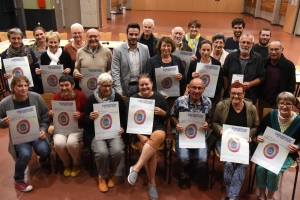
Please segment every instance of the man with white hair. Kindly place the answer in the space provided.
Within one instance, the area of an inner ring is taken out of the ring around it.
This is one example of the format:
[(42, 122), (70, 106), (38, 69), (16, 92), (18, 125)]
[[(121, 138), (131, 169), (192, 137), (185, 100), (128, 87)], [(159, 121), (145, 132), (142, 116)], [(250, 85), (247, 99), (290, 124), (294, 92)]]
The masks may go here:
[(254, 41), (254, 36), (248, 33), (244, 33), (240, 38), (239, 43), (239, 50), (231, 53), (226, 57), (223, 68), (224, 84), (225, 87), (224, 98), (229, 98), (229, 92), (228, 88), (230, 87), (231, 83), (235, 81), (234, 75), (243, 75), (243, 84), (245, 88), (246, 92), (245, 97), (251, 100), (255, 106), (257, 100), (258, 86), (260, 84), (264, 81), (265, 77), (265, 73), (264, 64), (262, 56), (252, 50), (252, 48)]
[(182, 42), (182, 40), (185, 35), (185, 33), (182, 27), (175, 27), (172, 31), (172, 38), (175, 43), (176, 47), (177, 50), (188, 51), (192, 51), (192, 50), (187, 44)]
[(148, 48), (150, 56), (151, 57), (155, 56), (157, 53), (156, 49), (156, 45), (159, 39), (160, 38), (155, 37), (152, 32), (154, 28), (154, 21), (151, 19), (144, 19), (142, 25), (143, 32), (138, 40), (138, 42), (143, 44), (147, 46), (148, 46)]

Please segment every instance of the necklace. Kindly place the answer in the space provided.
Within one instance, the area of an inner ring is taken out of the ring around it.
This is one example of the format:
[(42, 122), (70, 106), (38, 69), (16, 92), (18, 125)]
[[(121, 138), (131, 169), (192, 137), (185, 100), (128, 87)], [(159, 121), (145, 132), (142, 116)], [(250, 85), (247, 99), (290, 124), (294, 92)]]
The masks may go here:
[(293, 115), (289, 117), (285, 118), (281, 116), (280, 112), (278, 110), (278, 115), (281, 119), (285, 120), (290, 119), (294, 116)]

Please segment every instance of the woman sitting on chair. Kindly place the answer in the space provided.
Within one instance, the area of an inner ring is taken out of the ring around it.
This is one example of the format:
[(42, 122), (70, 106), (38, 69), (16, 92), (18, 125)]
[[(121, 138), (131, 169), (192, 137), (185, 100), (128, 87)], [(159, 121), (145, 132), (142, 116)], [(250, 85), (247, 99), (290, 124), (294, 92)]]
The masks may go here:
[(154, 116), (153, 125), (153, 129), (150, 138), (142, 134), (138, 134), (134, 141), (136, 145), (141, 152), (141, 155), (138, 161), (134, 166), (130, 167), (130, 173), (128, 177), (128, 181), (131, 185), (135, 184), (138, 174), (141, 168), (145, 165), (145, 166), (149, 180), (149, 195), (152, 200), (158, 199), (155, 181), (155, 175), (157, 164), (156, 153), (160, 146), (165, 140), (166, 136), (166, 132), (164, 124), (165, 120), (169, 118), (169, 110), (168, 105), (164, 97), (160, 93), (152, 91), (153, 82), (148, 74), (143, 74), (139, 76), (138, 82), (139, 90), (140, 92), (132, 96), (133, 98), (154, 99), (155, 101)]
[[(259, 199), (262, 200), (268, 199), (273, 199), (274, 194), (278, 189), (278, 185), (280, 177), (281, 172), (283, 172), (293, 164), (297, 157), (300, 157), (297, 153), (300, 147), (300, 116), (293, 111), (293, 106), (297, 102), (293, 94), (289, 92), (283, 92), (278, 95), (276, 100), (278, 109), (273, 110), (263, 118), (261, 123), (259, 127), (257, 139), (258, 142), (264, 142), (263, 134), (267, 126), (278, 131), (295, 139), (296, 139), (294, 144), (289, 144), (289, 154), (286, 159), (279, 173), (280, 174), (275, 174), (261, 166), (257, 165), (256, 174), (256, 183), (259, 188), (260, 194)], [(266, 198), (266, 188), (268, 189), (268, 194)]]
[[(249, 142), (251, 142), (251, 138), (255, 137), (256, 133), (259, 123), (255, 106), (254, 106), (250, 100), (244, 98), (245, 93), (245, 89), (242, 83), (237, 81), (230, 85), (230, 98), (225, 99), (219, 102), (216, 107), (213, 117), (212, 125), (214, 134), (218, 138), (216, 142), (216, 149), (220, 154), (221, 148), (221, 137), (223, 134), (222, 126), (225, 124), (236, 126), (249, 127), (250, 129)], [(236, 164), (236, 167), (234, 167), (234, 163), (228, 162), (224, 162), (224, 180), (227, 192), (227, 196), (224, 200), (237, 200), (239, 195), (240, 190), (242, 186), (248, 165), (244, 164)]]
[[(78, 121), (78, 132), (72, 133), (60, 134), (56, 134), (54, 128), (54, 133), (53, 137), (54, 143), (54, 147), (56, 152), (62, 161), (63, 162), (64, 170), (63, 172), (64, 176), (69, 177), (69, 176), (76, 177), (80, 172), (80, 165), (81, 157), (80, 152), (79, 143), (82, 139), (83, 127), (83, 120), (84, 110), (86, 105), (87, 99), (85, 95), (81, 91), (74, 89), (75, 85), (75, 81), (73, 76), (66, 74), (59, 78), (60, 91), (54, 95), (53, 100), (64, 101), (70, 101), (75, 100), (76, 108), (76, 112), (73, 113), (73, 117)], [(50, 117), (53, 118), (53, 112), (51, 109), (49, 112)], [(70, 166), (72, 161), (72, 167)]]

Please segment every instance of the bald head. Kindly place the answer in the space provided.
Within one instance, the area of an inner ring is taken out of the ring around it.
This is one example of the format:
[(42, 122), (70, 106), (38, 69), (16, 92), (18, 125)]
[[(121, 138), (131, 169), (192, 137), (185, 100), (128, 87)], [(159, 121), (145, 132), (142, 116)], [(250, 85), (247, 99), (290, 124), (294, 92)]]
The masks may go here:
[(185, 33), (182, 27), (175, 27), (172, 31), (172, 38), (175, 43), (176, 44), (181, 43), (182, 40), (185, 34)]
[(189, 88), (190, 100), (191, 101), (194, 103), (195, 103), (199, 102), (205, 89), (205, 86), (203, 82), (200, 78), (195, 78), (191, 80), (189, 84)]

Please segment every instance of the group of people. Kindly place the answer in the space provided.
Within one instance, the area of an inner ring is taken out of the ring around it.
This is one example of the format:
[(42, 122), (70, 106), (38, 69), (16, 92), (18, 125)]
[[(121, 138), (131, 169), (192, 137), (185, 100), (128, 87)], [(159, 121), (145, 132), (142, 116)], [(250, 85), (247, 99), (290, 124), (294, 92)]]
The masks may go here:
[[(141, 29), (138, 23), (130, 23), (126, 28), (127, 41), (120, 44), (113, 49), (113, 53), (107, 48), (101, 45), (99, 32), (95, 29), (89, 29), (83, 39), (84, 28), (78, 23), (71, 25), (71, 32), (74, 40), (68, 43), (63, 50), (59, 47), (59, 33), (50, 31), (46, 34), (44, 28), (38, 27), (34, 30), (36, 42), (28, 48), (22, 43), (23, 35), (20, 29), (15, 28), (8, 31), (8, 38), (11, 44), (8, 49), (1, 54), (4, 78), (9, 79), (13, 74), (6, 73), (2, 59), (27, 56), (31, 71), (34, 87), (29, 89), (29, 80), (23, 76), (15, 76), (10, 84), (12, 94), (0, 102), (0, 126), (5, 128), (10, 126), (10, 117), (6, 115), (6, 111), (36, 105), (40, 129), (40, 138), (32, 142), (15, 145), (10, 144), (10, 151), (16, 160), (15, 173), (15, 187), (22, 191), (30, 191), (33, 187), (24, 181), (24, 171), (30, 159), (32, 146), (42, 162), (46, 160), (50, 150), (48, 132), (49, 120), (53, 117), (53, 110), (48, 111), (46, 105), (37, 93), (43, 94), (40, 65), (63, 65), (63, 74), (59, 80), (60, 90), (54, 95), (54, 100), (76, 100), (76, 111), (73, 116), (78, 122), (78, 133), (56, 134), (54, 129), (54, 147), (64, 165), (64, 176), (77, 176), (80, 172), (80, 162), (79, 141), (83, 141), (85, 146), (93, 150), (99, 177), (99, 190), (105, 192), (115, 184), (114, 175), (120, 162), (125, 145), (128, 140), (126, 132), (127, 116), (130, 97), (135, 98), (154, 99), (155, 103), (152, 135), (148, 136), (142, 133), (135, 135), (132, 139), (141, 152), (140, 158), (135, 165), (130, 167), (128, 181), (132, 186), (136, 183), (139, 172), (144, 165), (149, 179), (149, 195), (151, 199), (159, 199), (155, 182), (155, 175), (157, 162), (155, 154), (166, 138), (165, 122), (170, 118), (175, 132), (176, 149), (178, 160), (183, 166), (182, 171), (177, 178), (179, 187), (192, 177), (198, 177), (201, 164), (207, 162), (208, 152), (214, 143), (220, 153), (223, 124), (246, 127), (250, 128), (249, 142), (264, 142), (263, 134), (267, 126), (277, 130), (296, 139), (295, 144), (289, 144), (289, 154), (281, 170), (282, 172), (292, 164), (300, 147), (299, 125), (300, 116), (292, 111), (296, 100), (293, 94), (295, 87), (295, 65), (283, 56), (284, 47), (280, 40), (270, 41), (271, 29), (263, 28), (259, 34), (259, 42), (254, 45), (254, 36), (249, 33), (243, 33), (246, 24), (243, 19), (237, 18), (232, 21), (233, 37), (226, 38), (223, 33), (216, 33), (210, 42), (200, 35), (201, 23), (197, 20), (191, 20), (188, 24), (189, 33), (185, 34), (183, 27), (175, 27), (171, 32), (171, 37), (158, 38), (153, 35), (154, 23), (153, 19), (144, 19)], [(198, 126), (207, 132), (206, 148), (193, 149), (179, 148), (179, 134), (182, 134), (183, 128), (179, 121), (179, 112), (200, 112), (206, 115), (206, 122)], [(119, 138), (100, 140), (96, 140), (94, 122), (101, 114), (93, 109), (93, 104), (113, 101), (119, 102), (120, 123)], [(224, 178), (227, 194), (226, 200), (238, 199), (240, 189), (243, 183), (247, 165), (224, 162)], [(174, 78), (178, 80), (180, 86), (179, 97), (169, 97), (157, 91), (155, 68), (178, 66), (178, 72)], [(258, 165), (257, 170), (257, 185), (260, 190), (259, 200), (272, 199), (278, 188), (279, 174), (275, 174)], [(212, 99), (204, 96), (205, 85), (196, 69), (198, 63), (220, 66), (215, 95)], [(98, 77), (97, 88), (91, 96), (87, 97), (80, 91), (82, 74), (80, 68), (102, 68), (104, 73)], [(179, 58), (171, 53), (177, 50), (194, 52), (187, 70)], [(264, 119), (262, 113), (263, 108), (274, 108)], [(234, 80), (236, 75), (243, 75), (243, 81)], [(255, 105), (258, 99), (258, 115)], [(38, 58), (33, 51), (41, 53)], [(264, 196), (267, 187), (268, 195)], [(126, 102), (121, 98), (126, 96)]]

